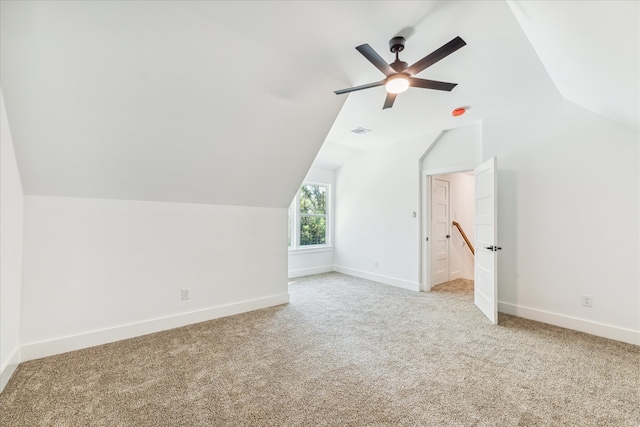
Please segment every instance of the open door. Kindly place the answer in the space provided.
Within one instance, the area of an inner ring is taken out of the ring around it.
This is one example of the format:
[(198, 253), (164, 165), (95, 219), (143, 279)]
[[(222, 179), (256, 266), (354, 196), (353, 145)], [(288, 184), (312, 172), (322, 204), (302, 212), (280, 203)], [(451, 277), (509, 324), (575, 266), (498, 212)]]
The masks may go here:
[(475, 169), (475, 246), (476, 244), (474, 283), (474, 301), (476, 305), (489, 319), (494, 324), (498, 324), (497, 297), (497, 251), (501, 249), (497, 245), (497, 199), (496, 158), (493, 157)]

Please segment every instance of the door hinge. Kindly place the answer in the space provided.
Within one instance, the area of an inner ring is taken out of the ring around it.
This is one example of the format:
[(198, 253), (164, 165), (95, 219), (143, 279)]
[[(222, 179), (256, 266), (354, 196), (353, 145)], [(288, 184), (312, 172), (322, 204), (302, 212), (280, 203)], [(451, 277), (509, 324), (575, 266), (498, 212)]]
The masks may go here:
[(495, 251), (502, 250), (502, 248), (497, 246), (489, 246), (484, 248), (487, 249), (491, 251)]
[(429, 241), (429, 239), (430, 238), (426, 237), (426, 241)]

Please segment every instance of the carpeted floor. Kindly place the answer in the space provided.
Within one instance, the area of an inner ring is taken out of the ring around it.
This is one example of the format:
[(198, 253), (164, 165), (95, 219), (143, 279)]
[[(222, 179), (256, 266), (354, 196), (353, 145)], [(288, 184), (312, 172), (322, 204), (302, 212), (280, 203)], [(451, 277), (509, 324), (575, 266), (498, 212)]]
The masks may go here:
[(220, 319), (21, 364), (0, 397), (0, 426), (486, 426), (640, 426), (640, 347), (588, 335), (501, 314), (500, 326), (492, 326), (474, 306), (468, 285), (439, 286), (432, 293), (417, 293), (335, 273), (300, 278), (290, 285), (291, 304)]
[(468, 295), (471, 301), (473, 299), (474, 281), (469, 279), (460, 278), (454, 280), (437, 285), (432, 287), (432, 291), (453, 293), (463, 295)]

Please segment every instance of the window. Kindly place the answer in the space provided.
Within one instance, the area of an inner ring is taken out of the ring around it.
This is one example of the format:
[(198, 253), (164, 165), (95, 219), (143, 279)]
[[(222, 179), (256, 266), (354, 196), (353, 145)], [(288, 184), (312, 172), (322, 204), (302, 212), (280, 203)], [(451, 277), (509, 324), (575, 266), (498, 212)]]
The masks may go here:
[(322, 184), (304, 183), (293, 201), (289, 209), (289, 232), (288, 238), (289, 248), (294, 249), (329, 245), (329, 198), (329, 185)]

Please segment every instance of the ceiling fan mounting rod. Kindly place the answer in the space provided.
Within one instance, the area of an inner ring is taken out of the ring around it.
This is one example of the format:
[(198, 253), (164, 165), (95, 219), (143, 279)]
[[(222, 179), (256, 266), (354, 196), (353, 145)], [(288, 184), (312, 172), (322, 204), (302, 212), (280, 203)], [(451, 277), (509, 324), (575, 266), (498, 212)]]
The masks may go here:
[(405, 62), (399, 60), (399, 53), (404, 49), (405, 41), (405, 37), (398, 36), (393, 38), (389, 41), (390, 52), (395, 53), (395, 61), (389, 65), (398, 73), (402, 72), (408, 68), (408, 64)]

